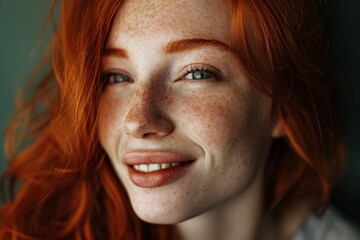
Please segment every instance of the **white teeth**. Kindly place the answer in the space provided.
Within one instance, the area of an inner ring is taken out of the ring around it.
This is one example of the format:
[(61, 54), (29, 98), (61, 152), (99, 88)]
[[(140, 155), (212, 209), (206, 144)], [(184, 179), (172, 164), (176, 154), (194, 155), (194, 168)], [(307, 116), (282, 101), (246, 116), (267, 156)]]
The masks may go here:
[(148, 165), (146, 164), (142, 164), (140, 165), (139, 166), (139, 171), (146, 172), (148, 172)]
[(150, 172), (155, 171), (160, 169), (160, 164), (149, 164), (148, 171)]
[(172, 167), (178, 166), (182, 163), (179, 162), (177, 163), (171, 163), (154, 164), (146, 164), (134, 165), (133, 168), (138, 171), (143, 172), (151, 172), (156, 171), (162, 169), (166, 169)]
[(162, 164), (161, 165), (161, 169), (165, 169), (170, 167), (172, 165), (169, 163), (164, 163)]

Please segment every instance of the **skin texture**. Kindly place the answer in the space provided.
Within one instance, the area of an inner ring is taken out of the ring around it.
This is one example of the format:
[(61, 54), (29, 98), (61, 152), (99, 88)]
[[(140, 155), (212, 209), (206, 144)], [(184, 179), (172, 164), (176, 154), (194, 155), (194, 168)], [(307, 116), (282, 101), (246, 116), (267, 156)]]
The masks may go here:
[[(256, 233), (267, 220), (262, 211), (262, 187), (263, 167), (272, 139), (278, 135), (281, 130), (272, 120), (270, 112), (272, 102), (249, 84), (231, 53), (215, 47), (206, 47), (165, 54), (163, 48), (171, 41), (197, 38), (214, 39), (229, 45), (230, 14), (225, 4), (219, 1), (176, 1), (154, 1), (137, 0), (124, 2), (115, 18), (107, 46), (125, 49), (127, 57), (112, 54), (103, 57), (103, 73), (118, 73), (129, 77), (131, 81), (116, 83), (108, 83), (104, 90), (100, 106), (99, 125), (99, 138), (129, 196), (132, 206), (139, 217), (148, 222), (163, 224), (176, 224), (183, 239), (239, 239), (255, 239), (259, 237)], [(130, 181), (126, 165), (123, 161), (123, 154), (135, 150), (163, 150), (190, 155), (196, 160), (186, 174), (170, 184), (155, 188), (142, 188), (135, 185)], [(191, 75), (184, 70), (193, 64), (211, 66), (221, 71), (221, 77), (213, 77), (203, 80), (191, 80)]]

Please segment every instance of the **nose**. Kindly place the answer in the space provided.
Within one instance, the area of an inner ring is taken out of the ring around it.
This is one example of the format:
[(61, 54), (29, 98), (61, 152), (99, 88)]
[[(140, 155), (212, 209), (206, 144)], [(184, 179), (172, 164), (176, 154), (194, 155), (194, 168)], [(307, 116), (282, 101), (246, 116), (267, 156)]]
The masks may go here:
[(134, 95), (131, 102), (131, 106), (126, 115), (125, 120), (125, 133), (136, 138), (156, 138), (163, 137), (168, 135), (174, 130), (174, 126), (172, 121), (166, 115), (166, 111), (164, 110), (166, 106), (166, 101), (163, 93), (156, 91), (152, 90), (148, 87), (144, 86), (139, 86)]

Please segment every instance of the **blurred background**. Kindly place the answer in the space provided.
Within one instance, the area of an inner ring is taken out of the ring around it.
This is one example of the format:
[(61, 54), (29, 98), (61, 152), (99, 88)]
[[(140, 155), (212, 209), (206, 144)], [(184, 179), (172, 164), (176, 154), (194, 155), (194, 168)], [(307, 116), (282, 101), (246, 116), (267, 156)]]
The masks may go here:
[[(360, 13), (360, 0), (329, 0), (330, 9), (333, 15), (333, 25), (334, 37), (332, 50), (334, 65), (337, 69), (339, 82), (341, 87), (339, 90), (341, 97), (338, 107), (346, 134), (347, 148), (347, 164), (344, 176), (340, 180), (333, 191), (332, 202), (341, 212), (359, 223), (360, 219)], [(3, 146), (3, 136), (4, 130), (14, 107), (16, 95), (23, 83), (27, 79), (43, 53), (48, 43), (45, 37), (41, 37), (44, 23), (51, 1), (47, 0), (0, 0), (0, 129), (2, 136), (0, 140), (0, 145)], [(5, 169), (6, 162), (2, 146), (0, 152), (0, 173)]]

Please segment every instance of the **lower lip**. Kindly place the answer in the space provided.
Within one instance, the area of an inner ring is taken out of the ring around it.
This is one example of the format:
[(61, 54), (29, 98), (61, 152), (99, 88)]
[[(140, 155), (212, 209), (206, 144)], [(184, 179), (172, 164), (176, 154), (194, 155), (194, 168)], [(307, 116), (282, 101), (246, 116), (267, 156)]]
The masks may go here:
[(169, 184), (175, 181), (184, 175), (185, 175), (186, 171), (192, 166), (194, 161), (189, 161), (189, 163), (182, 164), (178, 166), (172, 167), (165, 169), (161, 169), (156, 171), (150, 172), (141, 172), (136, 170), (131, 166), (128, 167), (129, 176), (132, 183), (139, 187), (146, 188), (153, 188), (158, 187)]

